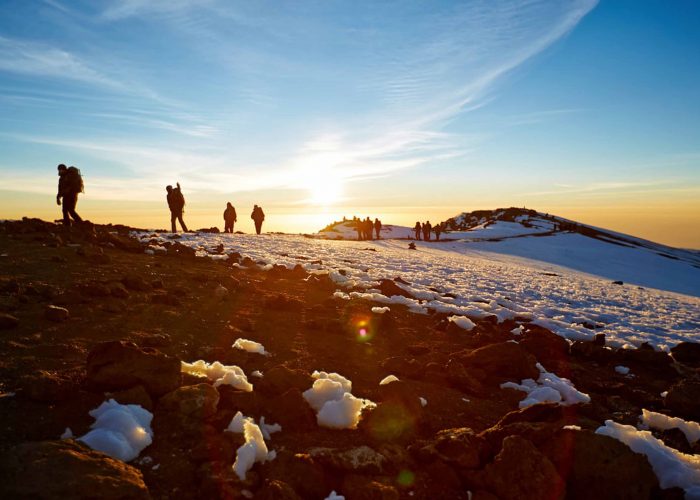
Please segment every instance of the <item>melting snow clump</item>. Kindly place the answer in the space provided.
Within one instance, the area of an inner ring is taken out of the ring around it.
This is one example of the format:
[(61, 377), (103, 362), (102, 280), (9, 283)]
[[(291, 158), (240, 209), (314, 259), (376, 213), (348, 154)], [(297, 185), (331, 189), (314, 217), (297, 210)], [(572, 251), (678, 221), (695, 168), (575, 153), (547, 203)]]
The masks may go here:
[(374, 307), (372, 307), (371, 310), (374, 313), (379, 314), (383, 314), (390, 311), (390, 308), (385, 306), (384, 307), (380, 307), (376, 306)]
[(137, 457), (141, 451), (152, 443), (153, 434), (150, 425), (154, 415), (137, 404), (122, 405), (111, 399), (105, 402), (88, 414), (97, 420), (91, 425), (91, 431), (77, 439), (96, 451), (100, 451), (114, 458), (127, 462)]
[(354, 429), (358, 425), (361, 412), (365, 408), (372, 408), (376, 406), (372, 401), (357, 398), (351, 394), (352, 386), (351, 381), (336, 373), (330, 373), (314, 371), (312, 376), (315, 380), (312, 387), (303, 393), (304, 398), (317, 413), (317, 421), (320, 426), (341, 429)]
[(233, 343), (232, 347), (252, 353), (257, 353), (263, 355), (270, 355), (265, 349), (263, 345), (257, 342), (241, 338), (239, 338)]
[(627, 375), (629, 373), (630, 369), (629, 367), (621, 366), (623, 365), (619, 365), (614, 368), (616, 372), (623, 375)]
[(424, 407), (426, 406), (428, 402), (427, 399), (423, 398), (424, 397), (419, 397), (419, 401), (420, 401), (422, 407)]
[(384, 385), (388, 384), (392, 382), (399, 381), (398, 377), (394, 376), (396, 375), (391, 374), (386, 377), (379, 382), (379, 385)]
[(465, 316), (457, 316), (453, 315), (448, 318), (449, 321), (454, 323), (461, 328), (470, 331), (476, 326), (475, 323)]
[(674, 428), (680, 429), (684, 434), (690, 444), (697, 442), (700, 438), (700, 426), (697, 422), (688, 421), (675, 417), (671, 417), (655, 412), (644, 409), (640, 420), (640, 427), (644, 429), (652, 428), (662, 430), (666, 430)]
[(667, 446), (660, 440), (654, 437), (650, 431), (638, 430), (632, 426), (615, 423), (611, 420), (606, 420), (605, 425), (597, 428), (596, 433), (614, 438), (627, 445), (632, 451), (645, 455), (652, 467), (658, 479), (662, 489), (677, 487), (684, 488), (687, 500), (700, 498), (700, 455), (687, 455)]
[(523, 379), (520, 384), (512, 382), (508, 382), (501, 384), (500, 388), (509, 388), (526, 392), (528, 396), (518, 404), (521, 409), (538, 403), (547, 402), (558, 403), (564, 405), (571, 405), (579, 403), (586, 403), (590, 402), (590, 396), (577, 390), (568, 379), (559, 377), (553, 373), (547, 372), (541, 364), (537, 363), (537, 367), (540, 371), (540, 375), (537, 381), (530, 379)]
[(329, 494), (330, 495), (324, 499), (327, 500), (345, 500), (345, 497), (342, 495), (337, 494), (335, 490), (334, 490)]
[(233, 470), (241, 480), (245, 480), (246, 473), (251, 469), (256, 462), (262, 462), (273, 460), (277, 454), (273, 451), (269, 451), (265, 442), (265, 438), (269, 439), (270, 433), (281, 430), (281, 426), (277, 424), (267, 426), (264, 422), (264, 417), (261, 418), (260, 425), (256, 425), (253, 418), (249, 417), (244, 417), (239, 410), (233, 418), (225, 431), (244, 434), (245, 443), (239, 447), (236, 453), (236, 459), (232, 467)]
[(205, 377), (214, 382), (214, 388), (223, 385), (230, 385), (239, 390), (249, 392), (253, 392), (253, 386), (249, 383), (245, 374), (241, 368), (235, 365), (227, 366), (217, 361), (210, 364), (202, 360), (191, 363), (181, 362), (181, 372), (188, 373), (196, 376)]

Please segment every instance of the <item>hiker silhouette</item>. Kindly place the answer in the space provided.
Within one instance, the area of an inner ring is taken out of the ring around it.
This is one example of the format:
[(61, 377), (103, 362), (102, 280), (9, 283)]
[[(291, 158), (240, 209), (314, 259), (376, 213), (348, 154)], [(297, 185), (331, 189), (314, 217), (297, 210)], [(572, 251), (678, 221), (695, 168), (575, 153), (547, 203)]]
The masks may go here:
[(374, 223), (374, 227), (376, 234), (376, 239), (380, 239), (380, 233), (382, 226), (382, 225), (381, 221), (377, 218), (376, 217)]
[(79, 193), (84, 191), (82, 177), (79, 169), (73, 166), (69, 168), (64, 164), (59, 164), (57, 168), (59, 178), (58, 187), (58, 191), (56, 199), (57, 205), (62, 205), (63, 224), (70, 227), (72, 218), (73, 223), (78, 223), (82, 222), (82, 218), (76, 212), (76, 207)]
[(420, 240), (421, 239), (420, 234), (421, 236), (422, 227), (420, 222), (416, 222), (415, 227), (414, 225), (415, 238), (416, 240)]
[(251, 219), (253, 219), (255, 226), (256, 234), (260, 235), (261, 233), (262, 224), (265, 218), (265, 215), (261, 207), (255, 204), (253, 210), (251, 214)]
[(168, 204), (171, 214), (171, 232), (176, 233), (176, 220), (178, 220), (184, 232), (188, 231), (187, 227), (183, 219), (185, 200), (180, 187), (179, 181), (174, 189), (171, 185), (166, 186)]
[(237, 216), (236, 211), (232, 204), (229, 201), (225, 210), (223, 216), (225, 222), (224, 233), (234, 233), (234, 224), (237, 220)]
[(424, 240), (426, 241), (430, 241), (430, 235), (432, 228), (432, 227), (429, 221), (425, 222), (422, 227)]

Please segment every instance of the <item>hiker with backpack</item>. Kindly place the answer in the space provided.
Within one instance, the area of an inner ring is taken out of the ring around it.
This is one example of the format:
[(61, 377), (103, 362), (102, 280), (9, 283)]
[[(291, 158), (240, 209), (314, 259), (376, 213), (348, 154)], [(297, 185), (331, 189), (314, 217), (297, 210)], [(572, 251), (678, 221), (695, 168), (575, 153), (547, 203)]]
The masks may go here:
[(374, 227), (376, 234), (376, 239), (380, 239), (380, 233), (382, 226), (382, 225), (381, 221), (377, 218), (376, 217), (374, 223)]
[(422, 229), (421, 223), (417, 221), (414, 227), (415, 237), (416, 240), (420, 240), (421, 239), (420, 237)]
[(178, 181), (176, 189), (170, 185), (166, 186), (168, 206), (171, 212), (171, 232), (176, 233), (176, 220), (178, 220), (184, 232), (188, 231), (187, 227), (183, 219), (183, 217), (185, 202), (184, 196), (181, 191), (181, 188)]
[(237, 215), (235, 209), (229, 201), (227, 207), (224, 212), (223, 217), (225, 222), (224, 233), (233, 233), (234, 224), (237, 220)]
[(58, 190), (56, 199), (57, 205), (62, 205), (63, 223), (66, 226), (71, 226), (71, 217), (74, 223), (81, 223), (82, 219), (75, 210), (79, 193), (84, 192), (84, 187), (81, 172), (75, 166), (67, 167), (63, 164), (59, 164), (57, 168), (59, 177)]
[(265, 215), (261, 207), (255, 204), (252, 212), (251, 217), (255, 224), (256, 234), (260, 235), (261, 233), (262, 224), (265, 218)]
[(430, 241), (430, 235), (432, 230), (432, 226), (428, 220), (427, 222), (423, 224), (422, 229), (423, 231), (424, 241)]

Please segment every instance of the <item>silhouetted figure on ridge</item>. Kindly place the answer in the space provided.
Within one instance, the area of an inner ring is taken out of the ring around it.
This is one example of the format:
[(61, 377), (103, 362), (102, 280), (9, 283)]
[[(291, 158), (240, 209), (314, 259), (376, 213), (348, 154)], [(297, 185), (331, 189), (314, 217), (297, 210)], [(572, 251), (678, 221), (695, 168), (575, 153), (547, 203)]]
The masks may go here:
[(166, 186), (168, 206), (171, 212), (171, 232), (176, 233), (176, 220), (178, 220), (184, 232), (188, 231), (187, 227), (183, 219), (185, 200), (178, 181), (176, 189), (170, 185)]
[(355, 216), (353, 220), (354, 225), (357, 232), (357, 240), (360, 241), (364, 239), (363, 237), (364, 231), (364, 224), (362, 220), (358, 220)]
[(369, 216), (363, 221), (364, 235), (365, 239), (370, 240), (374, 239), (373, 238), (372, 234), (373, 232), (373, 224)]
[(416, 240), (420, 240), (421, 239), (420, 236), (422, 229), (421, 223), (417, 221), (414, 227), (415, 237)]
[(432, 227), (429, 221), (427, 221), (422, 227), (424, 240), (426, 241), (430, 241), (430, 235), (432, 228)]
[(234, 224), (237, 220), (237, 215), (235, 209), (229, 201), (225, 210), (223, 216), (225, 222), (224, 231), (226, 233), (234, 233)]
[(251, 214), (251, 218), (254, 222), (256, 231), (256, 234), (260, 235), (261, 233), (262, 224), (265, 218), (265, 215), (261, 207), (255, 204), (253, 210)]
[(443, 223), (439, 223), (441, 224), (436, 225), (433, 230), (435, 233), (436, 237), (436, 241), (439, 241), (440, 239), (440, 235), (443, 231)]
[(376, 233), (376, 239), (380, 239), (380, 233), (382, 226), (382, 225), (381, 221), (377, 218), (375, 218), (374, 225), (374, 229)]
[(81, 223), (82, 219), (75, 210), (77, 204), (78, 194), (84, 191), (83, 182), (80, 170), (73, 166), (68, 168), (63, 164), (59, 164), (57, 168), (59, 177), (58, 190), (56, 201), (58, 206), (62, 204), (63, 224), (67, 226), (71, 226), (71, 217), (74, 222)]

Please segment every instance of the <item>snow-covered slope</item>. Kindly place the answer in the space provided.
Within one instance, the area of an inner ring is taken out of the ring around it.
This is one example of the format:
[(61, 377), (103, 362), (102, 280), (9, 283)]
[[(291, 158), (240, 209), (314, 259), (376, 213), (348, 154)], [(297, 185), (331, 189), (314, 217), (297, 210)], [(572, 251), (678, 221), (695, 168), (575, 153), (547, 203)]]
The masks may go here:
[[(463, 243), (460, 251), (489, 253), (522, 257), (543, 263), (564, 267), (616, 281), (692, 295), (700, 296), (700, 253), (670, 247), (608, 230), (582, 224), (563, 218), (526, 209), (510, 208), (463, 213), (442, 223), (449, 230), (441, 235), (444, 241), (457, 240)], [(315, 236), (330, 239), (356, 239), (357, 235), (352, 222), (348, 221), (330, 226)], [(397, 226), (385, 226), (382, 231), (382, 238), (413, 238), (412, 228)]]
[[(418, 250), (408, 250), (406, 240), (352, 241), (335, 241), (288, 235), (183, 234), (179, 241), (198, 250), (198, 255), (226, 259), (226, 253), (236, 252), (269, 266), (274, 263), (292, 267), (298, 263), (312, 273), (328, 273), (343, 292), (358, 291), (354, 296), (389, 304), (399, 302), (419, 313), (432, 309), (466, 318), (480, 318), (493, 314), (501, 320), (532, 321), (570, 339), (592, 339), (595, 333), (605, 332), (613, 345), (639, 344), (647, 340), (660, 347), (671, 346), (683, 340), (700, 341), (700, 298), (635, 286), (613, 284), (610, 280), (540, 261), (499, 252), (492, 243), (478, 243), (461, 240), (442, 243), (416, 242)], [(382, 278), (395, 279), (398, 275), (411, 285), (400, 285), (412, 291), (417, 300), (402, 297), (388, 298), (372, 290)], [(167, 234), (141, 233), (143, 241), (154, 241), (160, 244), (170, 241)], [(659, 261), (672, 265), (682, 265), (678, 262), (658, 257)], [(575, 233), (561, 237), (584, 238)], [(687, 270), (700, 271), (687, 264)], [(503, 242), (529, 239), (515, 238)], [(624, 252), (635, 249), (620, 247)], [(671, 272), (666, 268), (657, 272)]]

